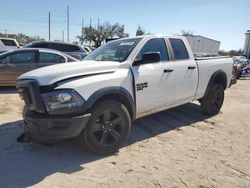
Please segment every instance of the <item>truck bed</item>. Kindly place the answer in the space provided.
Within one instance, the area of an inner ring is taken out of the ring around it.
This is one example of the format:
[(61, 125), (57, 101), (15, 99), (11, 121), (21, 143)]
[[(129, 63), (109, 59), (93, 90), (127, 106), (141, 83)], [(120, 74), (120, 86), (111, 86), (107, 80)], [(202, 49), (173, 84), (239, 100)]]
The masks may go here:
[[(195, 99), (199, 99), (203, 97), (209, 81), (215, 71), (221, 71), (229, 73), (232, 72), (233, 61), (231, 57), (225, 56), (218, 56), (214, 57), (209, 57), (199, 58), (195, 58), (196, 62), (197, 62), (198, 68), (199, 81), (196, 94)], [(227, 74), (227, 87), (229, 87), (231, 81), (232, 75), (233, 74), (229, 74), (228, 76)]]

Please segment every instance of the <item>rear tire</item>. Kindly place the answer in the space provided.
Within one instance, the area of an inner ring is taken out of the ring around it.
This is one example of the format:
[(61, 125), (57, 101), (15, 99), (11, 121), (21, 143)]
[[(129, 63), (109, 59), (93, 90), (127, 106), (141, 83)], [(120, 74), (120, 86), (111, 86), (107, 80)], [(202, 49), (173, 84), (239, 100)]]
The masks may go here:
[(201, 103), (201, 108), (203, 112), (209, 115), (214, 115), (218, 114), (223, 104), (224, 100), (224, 89), (221, 85), (217, 84), (213, 84), (212, 86), (205, 97), (202, 98)]
[(130, 133), (131, 127), (131, 119), (128, 111), (124, 105), (116, 101), (112, 100), (108, 100), (101, 102), (94, 106), (88, 123), (86, 127), (80, 136), (84, 141), (85, 144), (89, 150), (98, 155), (103, 155), (113, 153), (118, 151), (121, 146), (125, 143)]

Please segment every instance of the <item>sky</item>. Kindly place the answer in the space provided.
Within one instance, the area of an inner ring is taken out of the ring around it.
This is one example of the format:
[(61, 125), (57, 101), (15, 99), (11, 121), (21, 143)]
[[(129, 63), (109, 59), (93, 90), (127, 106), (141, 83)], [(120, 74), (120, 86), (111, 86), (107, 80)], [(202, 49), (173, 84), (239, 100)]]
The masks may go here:
[(153, 0), (125, 0), (121, 1), (115, 0), (93, 0), (91, 1), (81, 0), (0, 0), (0, 32), (5, 33), (21, 33), (34, 36), (40, 36), (41, 38), (48, 39), (48, 15), (51, 11), (51, 40), (61, 40), (64, 32), (64, 39), (67, 40), (67, 5), (69, 5), (70, 37), (71, 42), (75, 41), (77, 35), (80, 35), (81, 30), (82, 18), (84, 21), (84, 25), (88, 26), (92, 18), (92, 25), (97, 25), (98, 17), (101, 23), (107, 21), (112, 24), (117, 23), (124, 24), (126, 32), (130, 34), (130, 38), (134, 36), (138, 25), (142, 26), (146, 31), (155, 34), (160, 34), (169, 35), (180, 34), (182, 30), (191, 31), (196, 35), (200, 35), (217, 40), (221, 41), (220, 50), (237, 50), (244, 47), (245, 32), (250, 29), (249, 11), (250, 5), (250, 0)]

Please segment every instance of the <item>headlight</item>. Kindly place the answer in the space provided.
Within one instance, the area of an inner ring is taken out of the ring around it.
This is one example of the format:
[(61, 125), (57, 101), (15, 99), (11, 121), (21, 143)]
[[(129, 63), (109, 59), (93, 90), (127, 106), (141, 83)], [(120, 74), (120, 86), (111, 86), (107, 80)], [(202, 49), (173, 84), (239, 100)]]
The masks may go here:
[(83, 99), (78, 93), (73, 90), (57, 90), (51, 92), (42, 94), (43, 101), (46, 109), (48, 113), (52, 115), (65, 114), (80, 113), (83, 107), (84, 100)]

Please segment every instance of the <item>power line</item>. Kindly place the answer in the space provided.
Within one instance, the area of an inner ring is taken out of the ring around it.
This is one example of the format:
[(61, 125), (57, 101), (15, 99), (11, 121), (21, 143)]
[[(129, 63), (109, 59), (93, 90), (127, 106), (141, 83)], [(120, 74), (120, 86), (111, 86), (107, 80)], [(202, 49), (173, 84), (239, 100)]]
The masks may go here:
[[(47, 17), (47, 15), (46, 14), (40, 15), (26, 14), (28, 13), (24, 14), (21, 14), (14, 12), (10, 14), (2, 12), (0, 12), (1, 18), (2, 20), (4, 16), (6, 18), (4, 19), (9, 19), (9, 18), (13, 19), (17, 18), (22, 19), (46, 19)], [(53, 17), (54, 19), (58, 19), (58, 20), (62, 19), (66, 19), (66, 15), (62, 16), (59, 16), (55, 14), (52, 11)]]
[[(2, 2), (0, 3), (1, 7), (5, 7), (4, 8), (3, 10), (10, 9), (20, 9), (18, 10), (23, 9), (27, 8), (25, 7), (27, 6), (18, 6), (20, 5), (16, 6), (12, 6), (11, 4), (11, 6), (8, 4), (3, 4)], [(29, 12), (32, 11), (41, 11), (45, 12), (49, 10), (48, 9), (43, 9), (33, 8), (29, 8)], [(54, 10), (50, 10), (52, 12), (65, 13), (65, 10), (53, 9)]]
[[(24, 21), (19, 20), (21, 21), (15, 21), (15, 23), (11, 23), (12, 24), (13, 25), (19, 25), (17, 24), (21, 25), (18, 23), (25, 23), (23, 24), (27, 23), (28, 25), (28, 22), (30, 26), (30, 23), (34, 24), (38, 24), (43, 25), (47, 24), (47, 21), (42, 22), (38, 22), (37, 20), (37, 22), (33, 21), (28, 21), (22, 20)], [(4, 20), (5, 21), (0, 21), (1, 23), (6, 24), (11, 24), (9, 23), (11, 22), (8, 21), (6, 20), (6, 21)], [(7, 21), (8, 22), (7, 23), (3, 23), (6, 22)]]
[[(5, 3), (0, 2), (0, 18), (1, 16), (0, 24), (12, 28), (16, 28), (20, 32), (21, 30), (25, 30), (24, 27), (30, 27), (34, 30), (38, 30), (36, 29), (42, 30), (46, 29), (49, 33), (48, 38), (51, 39), (51, 34), (53, 34), (53, 38), (59, 34), (57, 33), (62, 33), (63, 25), (66, 24), (67, 30), (67, 41), (70, 42), (70, 36), (73, 36), (75, 34), (80, 34), (78, 29), (83, 27), (82, 23), (72, 20), (71, 22), (72, 16), (74, 19), (74, 15), (70, 15), (69, 10), (69, 5), (67, 5), (67, 10), (51, 10), (49, 11), (44, 9), (34, 8), (29, 8), (29, 12), (23, 11), (26, 8), (20, 8), (23, 6), (17, 5), (2, 5)], [(48, 16), (46, 12), (50, 12), (49, 19), (48, 21)], [(51, 30), (51, 26), (53, 27), (53, 31)], [(53, 25), (58, 25), (54, 28)], [(79, 19), (75, 17), (75, 20)]]

